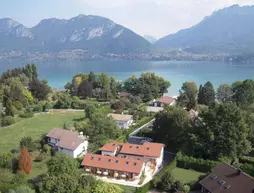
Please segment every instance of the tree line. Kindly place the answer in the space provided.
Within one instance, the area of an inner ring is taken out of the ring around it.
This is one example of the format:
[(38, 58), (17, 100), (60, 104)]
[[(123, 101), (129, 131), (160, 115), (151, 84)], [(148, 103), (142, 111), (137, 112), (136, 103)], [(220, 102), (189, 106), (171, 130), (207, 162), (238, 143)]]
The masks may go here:
[[(228, 158), (232, 160), (248, 154), (253, 150), (254, 142), (254, 126), (253, 128), (254, 119), (253, 112), (251, 107), (254, 103), (254, 80), (247, 80), (243, 81), (237, 81), (231, 85), (221, 84), (216, 92), (211, 82), (207, 82), (204, 86), (202, 85), (198, 88), (194, 82), (188, 82), (184, 83), (181, 90), (175, 107), (167, 107), (161, 112), (157, 114), (153, 129), (153, 133), (157, 141), (160, 141), (166, 144), (168, 149), (175, 152), (182, 151), (187, 155), (199, 158), (215, 160), (221, 160)], [(192, 111), (196, 112), (195, 117), (191, 116)]]

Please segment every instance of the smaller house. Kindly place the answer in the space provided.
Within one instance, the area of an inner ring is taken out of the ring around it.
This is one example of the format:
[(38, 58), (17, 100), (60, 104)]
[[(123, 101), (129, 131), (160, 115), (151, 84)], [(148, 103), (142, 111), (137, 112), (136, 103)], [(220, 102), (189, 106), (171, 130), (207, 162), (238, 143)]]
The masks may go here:
[(171, 106), (175, 104), (176, 100), (175, 98), (167, 96), (163, 96), (165, 97), (162, 97), (153, 101), (153, 106), (156, 107), (165, 107), (163, 106), (167, 105)]
[(60, 152), (62, 152), (74, 158), (76, 158), (80, 155), (87, 153), (88, 145), (88, 137), (85, 136), (84, 137), (82, 132), (80, 133), (63, 129), (58, 128), (54, 128), (46, 135), (48, 143), (52, 148)]
[(116, 121), (119, 128), (121, 128), (128, 129), (133, 123), (133, 117), (132, 115), (118, 114), (111, 114), (107, 115), (110, 116)]
[(201, 192), (208, 193), (254, 193), (254, 178), (245, 173), (240, 169), (232, 166), (225, 163), (220, 163), (213, 169), (212, 170), (211, 174), (207, 176), (207, 177), (200, 181), (201, 187), (202, 185)]
[(120, 94), (119, 92), (119, 97), (122, 98), (127, 98), (132, 94), (125, 92), (121, 92)]

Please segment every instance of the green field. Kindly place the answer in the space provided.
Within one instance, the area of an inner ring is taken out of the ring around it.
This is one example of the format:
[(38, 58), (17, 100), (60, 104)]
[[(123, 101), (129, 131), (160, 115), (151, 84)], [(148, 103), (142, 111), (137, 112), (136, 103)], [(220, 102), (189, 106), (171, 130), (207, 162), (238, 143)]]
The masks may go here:
[(79, 120), (83, 118), (84, 114), (83, 112), (56, 112), (58, 113), (50, 114), (44, 114), (38, 115), (34, 117), (26, 119), (22, 119), (13, 125), (8, 127), (0, 127), (0, 134), (1, 138), (0, 143), (0, 153), (7, 152), (19, 146), (19, 141), (25, 136), (29, 136), (33, 138), (33, 140), (39, 139), (40, 138), (42, 134), (48, 133), (52, 128), (58, 127), (62, 128), (65, 122), (66, 122), (67, 126), (73, 126), (74, 122)]
[(180, 168), (176, 168), (172, 170), (172, 174), (175, 180), (178, 180), (182, 182), (183, 183), (189, 183), (193, 181), (198, 181), (199, 177), (205, 173), (202, 173), (191, 170), (188, 170)]
[(136, 187), (126, 186), (122, 185), (118, 185), (119, 187), (123, 189), (124, 193), (134, 193), (136, 191)]

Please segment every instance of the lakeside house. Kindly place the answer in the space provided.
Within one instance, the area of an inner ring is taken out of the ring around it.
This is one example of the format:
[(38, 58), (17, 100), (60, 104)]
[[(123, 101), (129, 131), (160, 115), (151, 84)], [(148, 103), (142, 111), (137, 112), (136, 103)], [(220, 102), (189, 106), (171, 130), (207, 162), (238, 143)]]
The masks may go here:
[(175, 104), (176, 100), (175, 98), (167, 96), (164, 96), (158, 99), (155, 99), (153, 102), (153, 106), (156, 107), (165, 107), (163, 106), (167, 105), (171, 106)]
[(119, 95), (120, 98), (127, 98), (132, 94), (125, 92), (120, 92)]
[(88, 137), (85, 136), (84, 137), (82, 132), (80, 133), (63, 129), (58, 128), (54, 128), (46, 135), (48, 144), (52, 147), (52, 149), (62, 152), (74, 158), (76, 158), (80, 155), (86, 154), (87, 153), (88, 145)]
[(142, 145), (136, 145), (127, 143), (115, 142), (110, 143), (106, 144), (100, 149), (101, 153), (100, 155), (96, 154), (87, 154), (84, 158), (82, 164), (81, 164), (84, 168), (85, 173), (90, 174), (96, 175), (98, 177), (107, 178), (111, 179), (114, 184), (118, 182), (114, 180), (122, 180), (131, 181), (133, 186), (137, 186), (142, 174), (146, 176), (148, 181), (152, 179), (155, 174), (161, 166), (163, 161), (164, 149), (164, 144), (156, 143), (151, 143), (147, 142)]
[(254, 193), (254, 178), (245, 173), (240, 169), (232, 166), (225, 163), (221, 163), (217, 165), (207, 177), (200, 181), (201, 187), (202, 185), (201, 192), (208, 193)]
[(120, 114), (110, 114), (107, 116), (111, 116), (113, 120), (114, 119), (117, 123), (118, 127), (121, 128), (128, 129), (133, 123), (133, 117), (132, 115)]

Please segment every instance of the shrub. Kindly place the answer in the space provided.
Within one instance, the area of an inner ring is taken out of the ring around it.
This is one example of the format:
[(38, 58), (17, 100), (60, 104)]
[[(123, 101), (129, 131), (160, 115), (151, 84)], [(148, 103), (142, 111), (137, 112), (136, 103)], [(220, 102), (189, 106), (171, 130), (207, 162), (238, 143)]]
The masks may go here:
[(43, 151), (48, 154), (51, 152), (51, 146), (50, 146), (47, 144), (46, 143), (43, 147)]
[(254, 165), (249, 164), (245, 163), (247, 164), (242, 164), (240, 167), (244, 172), (252, 176), (254, 176)]
[(30, 112), (26, 111), (20, 114), (21, 119), (22, 118), (30, 118), (34, 116), (33, 112)]
[(254, 157), (244, 156), (243, 156), (239, 158), (239, 162), (245, 164), (245, 163), (254, 165)]
[(37, 163), (38, 162), (41, 162), (47, 158), (47, 155), (42, 153), (40, 153), (36, 158)]
[(208, 160), (198, 159), (193, 157), (189, 157), (185, 155), (184, 155), (180, 152), (176, 154), (177, 166), (178, 167), (186, 169), (192, 169), (197, 171), (207, 173), (205, 172), (210, 172), (212, 168), (214, 168), (218, 163), (219, 162)]
[(20, 141), (20, 147), (23, 148), (23, 147), (30, 148), (34, 145), (32, 144), (33, 142), (31, 137), (23, 137)]
[(10, 116), (5, 116), (4, 118), (3, 116), (1, 123), (2, 121), (2, 126), (5, 126), (3, 127), (8, 126), (9, 126), (15, 123), (14, 117)]
[(153, 184), (151, 180), (150, 182), (149, 182), (143, 186), (143, 187), (136, 191), (136, 193), (145, 193), (149, 192), (152, 187), (152, 183)]
[(20, 171), (18, 171), (12, 180), (12, 183), (15, 184), (20, 184), (24, 182), (25, 178), (25, 176), (26, 176), (24, 172)]
[(43, 110), (43, 106), (45, 106), (41, 103), (38, 104), (33, 107), (33, 111), (36, 112), (42, 112)]
[(111, 109), (118, 110), (123, 110), (125, 108), (125, 104), (121, 101), (116, 101), (118, 102), (113, 103), (111, 107), (113, 108)]

